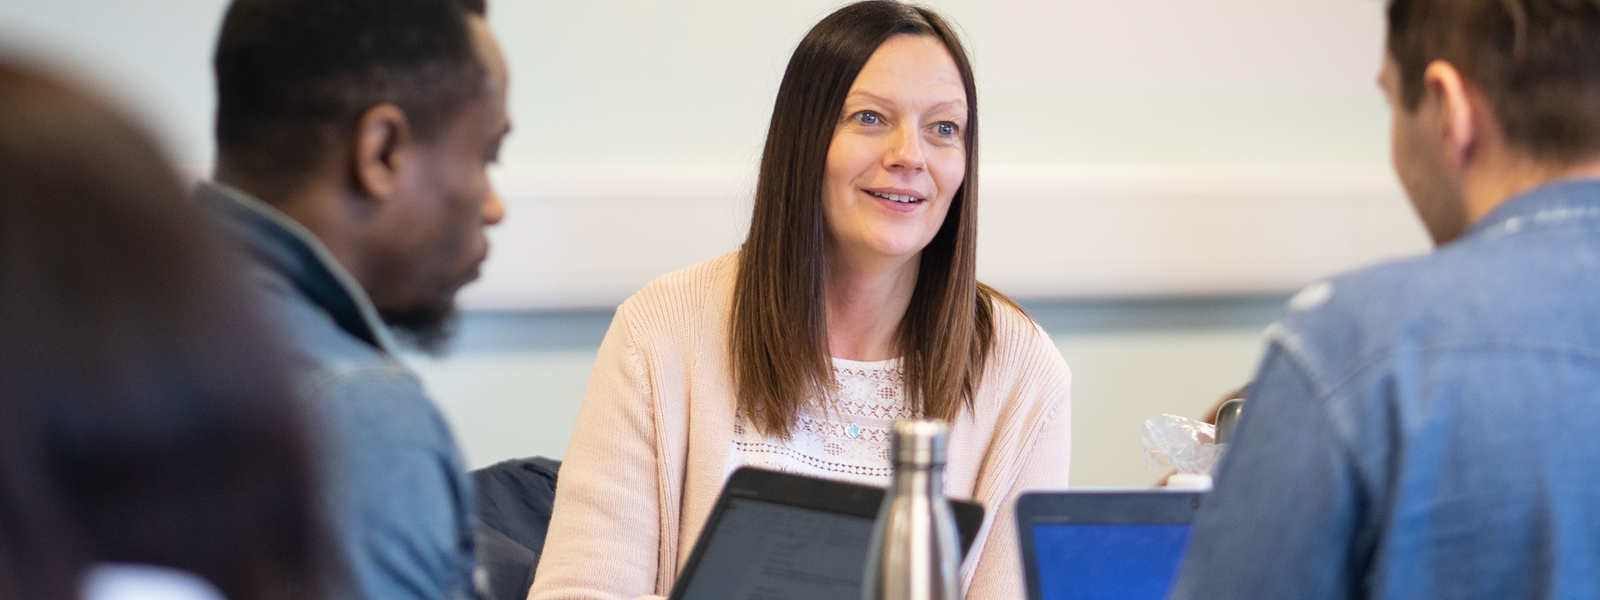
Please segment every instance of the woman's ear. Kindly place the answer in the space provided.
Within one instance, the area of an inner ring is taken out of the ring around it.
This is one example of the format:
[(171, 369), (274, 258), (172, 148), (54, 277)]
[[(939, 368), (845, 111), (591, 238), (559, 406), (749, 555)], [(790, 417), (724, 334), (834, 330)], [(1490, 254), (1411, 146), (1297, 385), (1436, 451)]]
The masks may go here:
[(360, 196), (380, 200), (393, 196), (400, 187), (401, 152), (414, 134), (403, 111), (393, 104), (384, 103), (374, 106), (361, 115), (354, 133), (352, 148), (352, 176), (355, 190)]

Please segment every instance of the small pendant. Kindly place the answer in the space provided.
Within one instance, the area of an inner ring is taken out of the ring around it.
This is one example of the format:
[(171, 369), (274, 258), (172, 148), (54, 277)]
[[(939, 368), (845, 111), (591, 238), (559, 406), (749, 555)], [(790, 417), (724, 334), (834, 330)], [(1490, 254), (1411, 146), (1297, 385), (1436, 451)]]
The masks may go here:
[(846, 434), (849, 438), (854, 439), (858, 438), (861, 432), (861, 428), (855, 423), (850, 423), (845, 431)]

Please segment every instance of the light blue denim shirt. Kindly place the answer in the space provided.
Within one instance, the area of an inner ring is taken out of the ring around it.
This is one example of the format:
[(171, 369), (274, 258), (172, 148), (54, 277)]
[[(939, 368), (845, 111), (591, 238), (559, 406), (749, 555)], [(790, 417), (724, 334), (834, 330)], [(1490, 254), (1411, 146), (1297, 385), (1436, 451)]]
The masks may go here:
[(256, 285), (269, 312), (278, 318), (293, 358), (298, 387), (310, 403), (310, 413), (320, 431), (337, 546), (347, 561), (354, 597), (369, 600), (440, 600), (472, 597), (473, 552), (471, 487), (453, 436), (437, 408), (428, 399), (418, 378), (391, 355), (388, 333), (366, 295), (313, 234), (273, 208), (231, 187), (203, 183), (195, 193), (215, 210), (228, 231), (242, 245)]
[(1269, 331), (1266, 355), (1244, 406), (1242, 421), (1193, 532), (1186, 563), (1171, 597), (1245, 599), (1600, 598), (1600, 180), (1553, 183), (1511, 199), (1433, 255), (1379, 266), (1307, 287)]

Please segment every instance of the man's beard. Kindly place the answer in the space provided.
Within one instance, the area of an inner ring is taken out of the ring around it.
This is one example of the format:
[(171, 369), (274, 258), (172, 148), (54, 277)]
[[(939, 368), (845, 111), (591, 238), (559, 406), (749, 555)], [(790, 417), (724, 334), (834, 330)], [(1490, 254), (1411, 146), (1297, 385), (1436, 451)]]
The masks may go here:
[(459, 315), (452, 300), (438, 305), (410, 309), (402, 311), (379, 311), (382, 319), (393, 331), (397, 340), (406, 345), (434, 357), (443, 356), (449, 349), (450, 344), (459, 327)]

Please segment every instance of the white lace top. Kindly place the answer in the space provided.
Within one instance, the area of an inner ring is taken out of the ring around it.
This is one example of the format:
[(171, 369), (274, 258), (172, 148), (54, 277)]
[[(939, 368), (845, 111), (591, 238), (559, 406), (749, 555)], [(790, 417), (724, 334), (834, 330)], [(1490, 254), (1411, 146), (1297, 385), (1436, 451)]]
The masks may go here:
[(890, 437), (894, 421), (916, 417), (905, 400), (903, 372), (899, 360), (865, 362), (833, 358), (835, 385), (833, 402), (818, 398), (803, 408), (789, 440), (765, 436), (742, 414), (736, 415), (728, 472), (747, 466), (886, 487), (891, 474)]

